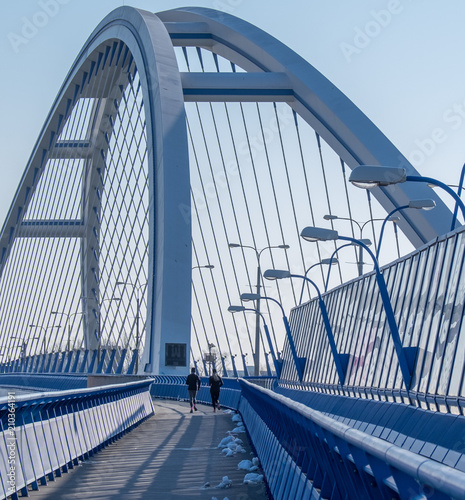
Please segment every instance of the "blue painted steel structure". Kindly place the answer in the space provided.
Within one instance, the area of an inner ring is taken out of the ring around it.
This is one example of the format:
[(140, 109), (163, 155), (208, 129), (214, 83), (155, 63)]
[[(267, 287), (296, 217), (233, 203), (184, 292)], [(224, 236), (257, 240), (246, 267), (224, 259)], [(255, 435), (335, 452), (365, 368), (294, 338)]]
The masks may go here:
[(289, 360), (284, 366), (281, 381), (284, 385), (344, 395), (400, 402), (438, 411), (463, 414), (464, 402), (464, 322), (465, 292), (463, 276), (465, 256), (464, 228), (445, 235), (409, 255), (380, 269), (386, 282), (403, 347), (418, 347), (409, 390), (403, 386), (402, 377), (382, 308), (382, 302), (376, 286), (376, 276), (374, 272), (333, 289), (324, 295), (338, 350), (351, 354), (344, 386), (338, 383), (337, 372), (329, 361), (331, 357), (322, 327), (318, 320), (318, 302), (314, 300), (294, 309), (290, 315), (290, 324), (295, 337), (298, 354), (309, 358), (302, 385), (298, 384), (289, 353), (284, 358)]
[[(222, 405), (239, 411), (263, 468), (270, 491), (274, 499), (345, 498), (361, 499), (426, 498), (440, 499), (465, 497), (465, 459), (464, 448), (465, 416), (433, 412), (407, 405), (310, 391), (292, 390), (277, 386), (273, 379), (228, 380), (220, 396)], [(157, 377), (151, 390), (154, 397), (187, 400), (185, 377)], [(210, 404), (207, 381), (204, 377), (198, 397), (199, 402)]]
[[(125, 359), (129, 348), (141, 355), (139, 371), (146, 373), (181, 373), (191, 358), (191, 295), (192, 243), (197, 254), (197, 226), (192, 232), (194, 212), (200, 220), (198, 208), (191, 205), (190, 179), (201, 152), (187, 109), (189, 104), (210, 103), (272, 103), (273, 112), (278, 116), (278, 103), (290, 110), (296, 127), (301, 119), (316, 133), (319, 149), (323, 140), (349, 169), (363, 163), (393, 164), (401, 160), (409, 175), (416, 173), (397, 150), (365, 116), (321, 74), (284, 45), (252, 25), (227, 14), (208, 9), (188, 8), (153, 14), (124, 6), (108, 15), (90, 36), (63, 83), (35, 146), (0, 235), (0, 274), (3, 278), (1, 311), (7, 316), (0, 321), (7, 350), (13, 350), (12, 359), (67, 349), (97, 351), (97, 360), (86, 358), (86, 369), (95, 362), (99, 372), (128, 371), (131, 360)], [(438, 196), (428, 191), (438, 207), (431, 213), (403, 214), (400, 225), (413, 244), (419, 246), (444, 231), (447, 208)], [(387, 211), (403, 205), (410, 196), (426, 197), (426, 186), (403, 186), (372, 191)], [(192, 47), (197, 52), (201, 72), (190, 68)], [(52, 369), (75, 371), (70, 357)], [(28, 280), (18, 272), (23, 262), (29, 262)], [(131, 282), (133, 286), (128, 297), (118, 284)], [(282, 142), (287, 119), (276, 125)], [(204, 146), (210, 159), (207, 137), (202, 125)], [(239, 148), (234, 145), (234, 162), (239, 163)], [(250, 347), (258, 360), (259, 344)], [(188, 71), (179, 71), (183, 56)], [(105, 350), (110, 358), (102, 360), (99, 352)], [(134, 297), (147, 283), (143, 297)], [(207, 70), (205, 53), (213, 59)], [(11, 331), (18, 332), (18, 340), (12, 342)], [(236, 354), (230, 344), (228, 358)], [(251, 150), (247, 162), (256, 160)], [(64, 327), (55, 321), (67, 318)], [(138, 337), (142, 320), (144, 335)], [(21, 315), (21, 308), (26, 308), (28, 316)]]
[[(79, 389), (88, 374), (132, 374), (136, 371), (157, 375), (151, 393), (158, 397), (183, 398), (188, 361), (201, 364), (191, 350), (191, 318), (192, 254), (199, 261), (197, 241), (214, 248), (218, 257), (225, 253), (230, 235), (222, 219), (222, 234), (209, 245), (200, 222), (202, 217), (190, 178), (203, 161), (209, 165), (211, 187), (199, 173), (202, 194), (222, 214), (218, 184), (233, 198), (227, 174), (256, 175), (254, 152), (242, 103), (256, 103), (261, 134), (265, 136), (259, 104), (270, 103), (285, 162), (282, 126), (293, 122), (299, 147), (302, 121), (315, 133), (319, 157), (323, 167), (322, 142), (337, 155), (345, 181), (345, 165), (351, 169), (360, 164), (401, 164), (413, 181), (416, 172), (376, 127), (321, 74), (278, 41), (240, 19), (209, 9), (186, 8), (154, 14), (123, 6), (107, 16), (91, 35), (65, 80), (37, 142), (0, 235), (0, 323), (2, 344), (12, 354), (0, 367), (6, 385), (48, 386), (48, 377), (67, 377), (71, 391), (17, 399), (22, 440), (20, 489), (50, 479), (151, 414), (146, 382), (99, 390)], [(400, 226), (418, 251), (375, 272), (340, 286), (293, 310), (288, 323), (282, 304), (268, 295), (260, 298), (280, 303), (288, 341), (283, 350), (284, 363), (278, 380), (257, 378), (254, 386), (243, 380), (225, 379), (220, 403), (240, 411), (262, 463), (274, 498), (407, 498), (422, 494), (436, 498), (465, 498), (463, 442), (455, 437), (464, 433), (465, 342), (464, 229), (448, 233), (451, 214), (441, 199), (422, 185), (375, 188), (373, 193), (387, 213), (401, 208), (412, 198), (433, 198), (437, 207), (432, 213), (402, 213)], [(243, 118), (248, 158), (242, 165), (230, 118), (238, 109)], [(73, 444), (51, 456), (48, 447), (57, 418), (64, 422), (65, 441)], [(239, 335), (235, 347), (224, 324), (224, 341), (236, 376), (234, 347), (240, 351), (245, 377), (249, 372)], [(201, 355), (200, 328), (210, 347), (221, 338), (215, 328), (209, 329), (201, 315), (201, 328), (192, 325)], [(218, 130), (214, 103), (224, 104), (227, 142)], [(198, 103), (209, 103), (211, 133), (205, 132)], [(240, 237), (255, 238), (265, 221), (265, 209), (261, 219)], [(224, 172), (214, 174), (210, 154), (217, 148)], [(229, 172), (220, 145), (226, 141), (234, 160)], [(224, 280), (237, 279), (235, 266), (229, 270), (220, 262)], [(381, 303), (391, 299), (393, 312), (386, 322)], [(230, 289), (214, 298), (226, 310)], [(413, 365), (403, 359), (406, 347), (417, 354)], [(102, 418), (87, 427), (82, 411)], [(210, 402), (205, 378), (198, 400)], [(334, 364), (340, 353), (350, 357), (347, 367)], [(280, 104), (292, 110), (291, 119), (279, 117)], [(262, 136), (269, 171), (271, 146)], [(185, 111), (194, 103), (198, 122)], [(7, 407), (0, 407), (4, 434)], [(192, 48), (199, 70), (191, 70)], [(227, 372), (226, 358), (220, 350), (222, 369)], [(215, 218), (206, 202), (209, 224)], [(228, 108), (225, 103), (240, 103), (239, 109)], [(53, 320), (67, 317), (64, 327)], [(208, 72), (204, 54), (211, 56)], [(202, 130), (201, 145), (194, 133)], [(1, 478), (5, 477), (6, 465), (3, 459)], [(44, 443), (50, 460), (44, 462)], [(142, 320), (145, 335), (138, 337)], [(179, 69), (183, 57), (187, 72)], [(271, 353), (275, 349), (267, 330)], [(379, 294), (376, 283), (386, 284)], [(210, 135), (219, 141), (209, 146)], [(291, 206), (295, 206), (290, 180)], [(129, 291), (118, 286), (131, 283)], [(85, 439), (95, 432), (99, 439)]]
[[(149, 391), (152, 380), (145, 380), (122, 385), (116, 385), (90, 389), (86, 388), (59, 392), (52, 392), (22, 396), (15, 395), (13, 389), (10, 396), (0, 399), (0, 495), (17, 499), (20, 491), (22, 496), (28, 496), (28, 486), (36, 489), (59, 476), (121, 437), (154, 413)], [(8, 457), (13, 456), (13, 475)]]

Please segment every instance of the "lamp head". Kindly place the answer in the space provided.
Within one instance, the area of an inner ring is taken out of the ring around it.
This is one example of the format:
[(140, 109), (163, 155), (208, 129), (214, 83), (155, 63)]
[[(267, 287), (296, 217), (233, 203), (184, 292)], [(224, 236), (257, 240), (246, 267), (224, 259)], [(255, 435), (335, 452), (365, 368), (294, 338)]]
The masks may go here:
[(336, 215), (327, 214), (322, 217), (326, 220), (334, 220), (338, 219), (338, 216)]
[(264, 272), (264, 278), (270, 280), (276, 280), (285, 278), (289, 278), (291, 275), (290, 271), (286, 270), (269, 269)]
[(323, 259), (321, 260), (321, 264), (326, 265), (333, 265), (338, 264), (338, 259), (334, 257), (335, 258), (329, 258)]
[(338, 232), (334, 230), (324, 228), (310, 227), (306, 227), (301, 231), (301, 236), (304, 240), (312, 242), (321, 241), (329, 241), (338, 239)]
[(232, 313), (245, 311), (246, 308), (243, 306), (232, 305), (228, 307), (228, 311)]
[(395, 223), (395, 224), (400, 222), (400, 217), (394, 216), (392, 216), (388, 218), (388, 221)]
[(409, 208), (421, 209), (426, 210), (431, 210), (435, 208), (436, 204), (434, 200), (430, 199), (419, 199), (417, 200), (411, 200), (409, 203)]
[(230, 243), (228, 244), (229, 248), (236, 248), (241, 247), (241, 245), (237, 243)]
[(241, 301), (247, 302), (248, 301), (255, 301), (260, 299), (260, 295), (259, 294), (251, 293), (242, 293), (240, 297)]
[(203, 268), (209, 269), (213, 269), (214, 267), (214, 265), (209, 264), (202, 267), (205, 267)]
[(278, 248), (287, 250), (288, 248), (289, 250), (290, 246), (285, 244), (281, 244), (283, 245), (278, 245)]
[(349, 180), (354, 186), (366, 189), (368, 189), (379, 186), (386, 186), (403, 182), (405, 182), (407, 174), (405, 169), (401, 167), (372, 166), (366, 165), (362, 165), (353, 169), (349, 178)]
[[(368, 247), (372, 245), (372, 243), (370, 239), (359, 239), (361, 240), (357, 240), (362, 243), (366, 246), (368, 246)], [(355, 242), (352, 244), (356, 245), (357, 243)]]

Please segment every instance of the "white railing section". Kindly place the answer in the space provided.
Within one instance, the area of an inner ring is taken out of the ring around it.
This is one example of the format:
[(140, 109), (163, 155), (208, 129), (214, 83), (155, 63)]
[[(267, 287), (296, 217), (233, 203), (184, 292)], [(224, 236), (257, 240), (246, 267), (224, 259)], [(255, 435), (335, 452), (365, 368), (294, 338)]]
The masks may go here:
[(58, 476), (113, 441), (117, 439), (154, 413), (150, 392), (151, 379), (131, 383), (65, 391), (16, 396), (13, 388), (6, 397), (0, 399), (0, 498), (11, 496), (16, 499), (18, 492), (26, 496), (28, 487), (35, 489)]

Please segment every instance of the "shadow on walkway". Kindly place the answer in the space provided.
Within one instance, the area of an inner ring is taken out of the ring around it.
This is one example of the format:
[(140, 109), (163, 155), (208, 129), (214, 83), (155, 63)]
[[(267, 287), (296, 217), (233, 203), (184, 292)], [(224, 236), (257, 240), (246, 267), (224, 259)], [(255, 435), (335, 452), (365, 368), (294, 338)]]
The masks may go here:
[[(239, 453), (232, 457), (225, 457), (217, 445), (236, 426), (230, 415), (221, 411), (214, 413), (211, 407), (198, 405), (198, 411), (190, 415), (188, 403), (164, 400), (154, 400), (156, 415), (150, 418), (128, 434), (92, 457), (73, 470), (45, 486), (41, 486), (39, 491), (30, 492), (31, 499), (69, 500), (89, 498), (106, 499), (119, 498), (168, 500), (173, 499), (209, 499), (227, 500), (268, 499), (264, 485), (244, 485), (243, 480), (247, 472), (236, 468), (240, 461), (252, 458), (250, 445), (244, 433), (239, 436), (247, 453)], [(216, 488), (221, 482), (224, 475), (233, 481), (230, 489)], [(207, 481), (212, 487), (202, 489)]]

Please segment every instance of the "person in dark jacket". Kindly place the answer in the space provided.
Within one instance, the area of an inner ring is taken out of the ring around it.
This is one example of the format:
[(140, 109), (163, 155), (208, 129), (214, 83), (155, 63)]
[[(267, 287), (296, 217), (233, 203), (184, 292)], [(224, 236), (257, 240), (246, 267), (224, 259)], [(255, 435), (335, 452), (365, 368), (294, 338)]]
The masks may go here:
[(190, 405), (190, 413), (193, 413), (193, 409), (197, 412), (196, 403), (196, 393), (200, 390), (201, 382), (200, 378), (195, 372), (195, 368), (191, 368), (191, 373), (187, 376), (186, 383), (188, 385), (188, 389)]
[(217, 373), (216, 369), (212, 369), (212, 374), (209, 378), (210, 391), (212, 402), (213, 410), (215, 413), (217, 408), (220, 408), (219, 402), (220, 388), (223, 384), (221, 377)]

